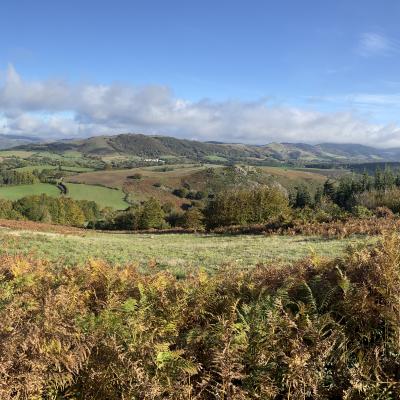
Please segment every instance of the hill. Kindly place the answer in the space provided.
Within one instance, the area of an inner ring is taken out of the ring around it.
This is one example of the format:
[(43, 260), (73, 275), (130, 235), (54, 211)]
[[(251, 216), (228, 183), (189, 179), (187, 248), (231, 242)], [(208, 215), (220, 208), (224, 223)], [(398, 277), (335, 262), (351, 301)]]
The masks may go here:
[(17, 146), (34, 143), (40, 142), (42, 140), (34, 137), (22, 136), (8, 135), (4, 134), (0, 134), (0, 149), (6, 149), (11, 148)]
[(264, 145), (253, 145), (234, 143), (203, 142), (164, 136), (151, 136), (140, 134), (120, 134), (113, 136), (97, 136), (86, 139), (57, 141), (49, 143), (30, 143), (18, 147), (18, 149), (39, 152), (49, 152), (61, 154), (73, 151), (89, 156), (94, 156), (104, 158), (121, 157), (160, 158), (165, 160), (172, 158), (183, 160), (224, 163), (233, 162), (247, 162), (251, 164), (268, 165), (277, 165), (291, 163), (297, 165), (311, 163), (334, 163), (385, 162), (400, 161), (400, 149), (380, 149), (357, 144), (341, 144), (325, 143), (314, 145), (299, 143), (272, 143)]

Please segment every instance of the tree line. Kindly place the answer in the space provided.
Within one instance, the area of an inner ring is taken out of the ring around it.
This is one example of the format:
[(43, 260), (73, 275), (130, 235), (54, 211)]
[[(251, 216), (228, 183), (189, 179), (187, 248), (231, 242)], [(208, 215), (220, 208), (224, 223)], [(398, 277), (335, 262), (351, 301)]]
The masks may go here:
[(83, 227), (90, 223), (99, 219), (101, 215), (100, 207), (93, 201), (79, 200), (74, 200), (65, 196), (54, 198), (43, 194), (24, 197), (14, 202), (8, 200), (0, 199), (0, 218), (21, 220), (25, 219), (33, 221), (73, 226)]

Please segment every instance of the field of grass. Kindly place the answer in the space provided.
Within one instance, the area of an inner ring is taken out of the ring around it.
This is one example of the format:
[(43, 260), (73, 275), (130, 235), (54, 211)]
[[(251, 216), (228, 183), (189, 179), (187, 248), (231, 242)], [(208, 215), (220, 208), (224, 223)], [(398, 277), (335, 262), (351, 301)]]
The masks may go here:
[(113, 189), (105, 187), (92, 185), (81, 184), (67, 183), (66, 185), (68, 189), (68, 196), (76, 200), (85, 200), (94, 201), (102, 207), (110, 207), (116, 209), (125, 209), (130, 205), (124, 201), (124, 193), (119, 189)]
[(56, 197), (60, 195), (59, 189), (54, 185), (43, 183), (39, 183), (35, 184), (21, 185), (12, 186), (8, 186), (0, 187), (0, 198), (14, 201), (26, 196), (35, 195), (44, 193), (50, 196)]
[(33, 153), (34, 152), (19, 150), (1, 150), (0, 153), (0, 157), (7, 158), (11, 157), (26, 158), (30, 157)]
[(275, 261), (285, 263), (303, 258), (314, 253), (328, 257), (335, 257), (341, 255), (348, 246), (367, 242), (374, 239), (362, 237), (355, 237), (343, 239), (324, 239), (319, 237), (291, 236), (258, 236), (244, 235), (236, 236), (181, 234), (133, 234), (103, 233), (83, 231), (81, 233), (65, 235), (57, 233), (44, 233), (2, 228), (0, 232), (0, 252), (10, 254), (33, 254), (37, 257), (70, 264), (84, 262), (90, 259), (103, 259), (113, 264), (137, 263), (145, 270), (153, 270), (168, 269), (179, 274), (184, 274), (194, 268), (204, 268), (211, 272), (224, 264), (232, 264), (232, 268), (245, 268), (252, 267), (260, 263)]
[[(22, 167), (17, 168), (14, 170), (21, 171), (26, 171), (31, 172), (35, 170), (41, 171), (45, 169), (58, 169), (59, 167), (58, 165), (44, 164), (40, 164), (38, 165), (33, 165)], [(79, 172), (89, 172), (94, 171), (94, 169), (86, 167), (82, 167), (78, 166), (79, 167), (71, 166), (61, 166), (62, 171)]]
[(219, 156), (213, 155), (208, 156), (204, 157), (209, 161), (225, 162), (228, 161), (226, 158)]
[[(124, 194), (121, 190), (92, 185), (76, 184), (68, 183), (68, 196), (76, 200), (85, 200), (94, 201), (102, 207), (110, 207), (116, 209), (124, 209), (130, 205), (124, 201)], [(26, 196), (34, 195), (38, 195), (43, 193), (53, 197), (58, 197), (60, 194), (60, 190), (55, 185), (43, 183), (38, 183), (36, 184), (6, 186), (0, 187), (0, 198), (14, 201)]]
[(22, 167), (17, 168), (14, 170), (19, 171), (26, 171), (31, 172), (35, 170), (41, 171), (45, 169), (54, 169), (58, 168), (58, 166), (49, 164), (41, 164), (39, 165), (33, 165)]

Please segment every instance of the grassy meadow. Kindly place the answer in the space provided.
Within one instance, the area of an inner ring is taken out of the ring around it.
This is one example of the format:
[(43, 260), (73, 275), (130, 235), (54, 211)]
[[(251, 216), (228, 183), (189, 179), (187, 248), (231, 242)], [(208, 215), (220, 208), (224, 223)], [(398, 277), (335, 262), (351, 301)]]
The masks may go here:
[[(124, 201), (124, 194), (122, 190), (114, 189), (93, 185), (78, 184), (68, 183), (68, 196), (76, 200), (83, 200), (94, 201), (100, 205), (100, 207), (110, 207), (116, 209), (123, 209), (127, 208), (129, 204)], [(45, 194), (49, 196), (56, 197), (60, 196), (60, 190), (55, 185), (44, 183), (38, 183), (34, 184), (7, 186), (0, 187), (0, 198), (8, 200), (14, 201), (27, 196)]]
[[(40, 164), (38, 165), (31, 165), (23, 167), (16, 168), (15, 170), (22, 172), (22, 171), (26, 171), (31, 172), (35, 170), (41, 171), (45, 169), (59, 169), (58, 165), (44, 164)], [(60, 168), (64, 171), (75, 172), (89, 172), (93, 171), (93, 168), (83, 167), (67, 166), (63, 166)]]
[(39, 195), (43, 193), (51, 196), (56, 197), (60, 195), (59, 189), (54, 185), (49, 184), (45, 183), (37, 183), (35, 184), (31, 184), (10, 186), (6, 186), (0, 187), (0, 198), (8, 200), (14, 201), (26, 196), (35, 195)]
[(94, 201), (99, 204), (100, 207), (110, 207), (116, 209), (125, 209), (130, 205), (124, 201), (124, 194), (121, 190), (117, 189), (113, 189), (105, 187), (93, 185), (67, 183), (68, 192), (68, 196), (76, 200), (85, 200)]
[(347, 247), (371, 242), (375, 239), (359, 236), (341, 239), (326, 239), (315, 236), (268, 236), (240, 235), (236, 236), (203, 234), (141, 234), (105, 233), (82, 231), (75, 234), (66, 234), (1, 228), (0, 233), (0, 253), (30, 255), (36, 257), (68, 264), (84, 263), (89, 259), (102, 259), (113, 265), (117, 264), (138, 263), (145, 271), (152, 270), (168, 269), (182, 275), (193, 269), (203, 268), (211, 272), (224, 264), (231, 264), (233, 268), (249, 268), (261, 263), (276, 262), (284, 264), (315, 254), (327, 257), (335, 257), (341, 255)]

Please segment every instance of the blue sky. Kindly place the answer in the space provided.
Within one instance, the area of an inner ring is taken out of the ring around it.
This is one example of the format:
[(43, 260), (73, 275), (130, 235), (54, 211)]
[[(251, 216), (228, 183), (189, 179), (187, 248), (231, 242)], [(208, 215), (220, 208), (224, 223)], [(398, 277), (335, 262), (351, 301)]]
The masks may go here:
[(322, 141), (358, 142), (386, 146), (400, 146), (400, 1), (388, 0), (381, 2), (367, 0), (347, 1), (212, 1), (143, 1), (103, 0), (35, 1), (3, 0), (1, 5), (0, 48), (0, 133), (37, 135), (51, 138), (126, 132), (158, 133), (203, 140), (219, 140), (264, 143), (271, 141), (299, 141), (312, 143)]

